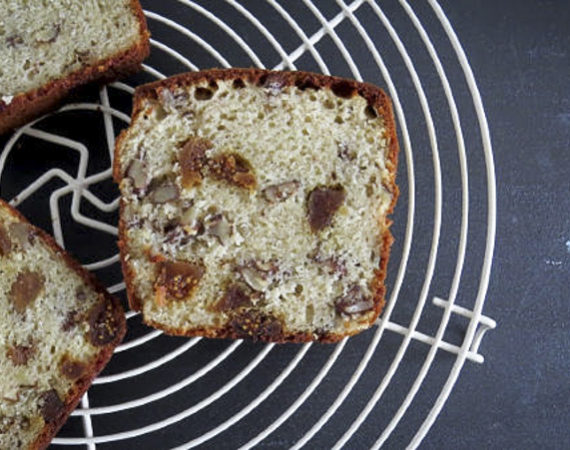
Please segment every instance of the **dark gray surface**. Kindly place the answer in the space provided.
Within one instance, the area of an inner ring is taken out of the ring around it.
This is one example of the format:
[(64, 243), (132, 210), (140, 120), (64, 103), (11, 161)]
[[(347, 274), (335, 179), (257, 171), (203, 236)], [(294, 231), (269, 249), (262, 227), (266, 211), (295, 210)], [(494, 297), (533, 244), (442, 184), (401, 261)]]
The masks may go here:
[[(486, 359), (483, 365), (467, 362), (439, 418), (423, 443), (423, 448), (570, 448), (570, 344), (569, 339), (570, 293), (570, 7), (567, 2), (486, 1), (441, 2), (464, 48), (480, 89), (491, 132), (497, 175), (497, 236), (494, 263), (484, 313), (497, 320), (499, 327), (485, 336), (480, 350)], [(433, 223), (434, 194), (432, 161), (424, 118), (410, 77), (388, 34), (366, 4), (356, 12), (384, 57), (400, 96), (412, 141), (416, 171), (416, 224), (410, 261), (392, 320), (408, 325), (425, 276)], [(457, 254), (460, 203), (457, 147), (441, 85), (424, 46), (396, 1), (381, 1), (381, 6), (403, 38), (418, 71), (435, 119), (443, 173), (443, 203), (442, 234), (435, 275), (428, 297), (447, 295)], [(470, 184), (469, 246), (458, 302), (466, 306), (473, 305), (483, 259), (486, 219), (486, 194), (481, 142), (474, 109), (463, 75), (447, 39), (428, 4), (413, 1), (414, 8), (438, 49), (455, 95), (465, 134)], [(261, 365), (236, 388), (204, 410), (174, 426), (134, 439), (99, 446), (103, 448), (166, 448), (200, 435), (241, 409), (268, 386), (301, 348), (296, 345), (273, 349)], [(217, 370), (173, 396), (127, 412), (93, 418), (97, 435), (137, 428), (180, 412), (218, 389), (263, 350), (261, 345), (245, 344)], [(296, 415), (260, 445), (264, 448), (285, 448), (295, 443), (322, 415), (347, 382), (373, 336), (371, 331), (351, 339), (330, 374)], [(299, 366), (278, 390), (242, 421), (204, 447), (208, 448), (236, 448), (265, 428), (298, 397), (335, 348), (313, 347)], [(121, 383), (93, 387), (91, 401), (94, 406), (123, 402), (165, 388), (201, 368), (230, 345), (222, 341), (203, 341), (189, 352), (149, 374)], [(307, 448), (325, 448), (335, 443), (362, 409), (385, 374), (402, 341), (400, 336), (386, 331), (375, 358), (350, 397)], [(396, 412), (424, 360), (428, 346), (413, 342), (381, 402), (346, 447), (369, 448)], [(72, 173), (77, 162), (68, 152), (22, 137), (1, 180), (2, 196), (9, 199), (48, 167), (59, 166)], [(417, 397), (387, 443), (387, 448), (402, 448), (407, 444), (427, 414), (454, 362), (453, 356), (440, 351)], [(202, 16), (174, 2), (156, 2), (143, 0), (144, 7), (171, 17), (208, 41), (235, 66), (252, 66), (252, 62), (233, 41)], [(41, 122), (37, 127), (85, 141), (91, 151), (90, 172), (101, 170), (108, 165), (101, 120), (97, 114), (66, 114)], [(280, 56), (249, 22), (223, 1), (208, 2), (206, 6), (221, 16), (253, 48), (267, 67), (280, 63)], [(111, 255), (116, 250), (112, 237), (87, 230), (64, 218), (66, 244), (83, 261)], [(336, 29), (359, 68), (364, 79), (386, 88), (386, 83), (356, 31), (346, 19)], [(105, 373), (115, 373), (144, 364), (185, 343), (184, 339), (162, 337), (144, 346), (143, 351), (122, 353), (113, 360)], [(202, 69), (221, 64), (190, 40), (154, 21), (148, 21), (154, 38), (178, 50)], [(395, 242), (388, 280), (390, 294), (401, 255), (406, 220), (408, 182), (403, 154), (398, 181), (403, 193), (394, 215)], [(251, 1), (244, 3), (273, 33), (288, 53), (302, 42), (266, 4)], [(62, 184), (54, 182), (20, 208), (36, 223), (51, 231), (47, 195)], [(316, 45), (334, 75), (352, 75), (330, 36)], [(286, 4), (287, 8), (309, 36), (320, 27), (319, 21), (297, 0)], [(182, 64), (154, 48), (148, 63), (168, 74), (186, 70)], [(428, 302), (418, 329), (433, 336), (442, 314)], [(444, 339), (460, 344), (467, 322), (453, 316)], [(118, 193), (111, 181), (96, 186), (96, 194), (108, 201)], [(315, 1), (328, 20), (339, 11), (332, 0)], [(118, 266), (97, 273), (108, 285), (121, 279)], [(104, 215), (85, 204), (81, 206), (84, 214), (114, 223), (117, 214)], [(72, 418), (61, 435), (82, 436), (81, 422)], [(136, 319), (129, 321), (129, 339), (149, 332)], [(112, 92), (112, 106), (129, 112), (129, 98)], [(296, 62), (299, 69), (320, 70), (307, 53)], [(97, 101), (97, 91), (88, 89), (79, 99)], [(138, 75), (128, 80), (133, 85), (153, 78), (148, 75)], [(62, 198), (62, 211), (69, 210), (70, 196)]]
[(485, 364), (465, 370), (447, 404), (424, 444), (426, 448), (568, 448), (570, 444), (570, 115), (570, 6), (567, 2), (547, 1), (508, 2), (476, 1), (458, 5), (448, 2), (445, 7), (469, 58), (479, 85), (490, 125), (495, 157), (498, 192), (497, 245), (485, 312), (498, 320), (498, 328), (486, 336), (484, 346)]

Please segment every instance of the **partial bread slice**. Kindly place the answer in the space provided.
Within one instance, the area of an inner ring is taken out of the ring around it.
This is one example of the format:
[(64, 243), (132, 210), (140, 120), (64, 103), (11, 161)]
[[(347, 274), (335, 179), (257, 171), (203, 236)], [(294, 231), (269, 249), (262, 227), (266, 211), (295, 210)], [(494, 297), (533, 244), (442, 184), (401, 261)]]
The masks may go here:
[(32, 226), (15, 210), (0, 200), (0, 344), (0, 449), (39, 449), (47, 446), (90, 385), (93, 379), (104, 367), (126, 331), (124, 313), (117, 299), (111, 297), (103, 286), (58, 246), (53, 239), (41, 230)]
[(121, 189), (120, 246), (123, 267), (131, 308), (142, 311), (145, 323), (175, 335), (242, 338), (275, 342), (320, 340), (329, 343), (371, 327), (384, 306), (384, 279), (392, 240), (387, 215), (391, 213), (398, 193), (395, 181), (398, 147), (390, 100), (381, 89), (365, 83), (302, 72), (275, 72), (253, 69), (211, 70), (180, 75), (136, 89), (131, 126), (121, 135), (115, 147), (114, 176)]
[(96, 80), (109, 81), (137, 70), (149, 51), (149, 35), (143, 13), (138, 0), (80, 0), (40, 2), (23, 2), (19, 0), (0, 0), (0, 8), (3, 18), (0, 27), (0, 60), (2, 64), (0, 71), (0, 134), (25, 123), (57, 105), (70, 90), (80, 85)]

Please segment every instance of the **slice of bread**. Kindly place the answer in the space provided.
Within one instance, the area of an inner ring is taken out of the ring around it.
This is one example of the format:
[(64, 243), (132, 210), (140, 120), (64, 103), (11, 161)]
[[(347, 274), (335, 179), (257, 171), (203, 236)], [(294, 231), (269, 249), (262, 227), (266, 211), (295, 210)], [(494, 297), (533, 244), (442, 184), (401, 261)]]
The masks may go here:
[(211, 70), (181, 75), (137, 88), (131, 125), (117, 140), (113, 174), (121, 189), (120, 246), (123, 267), (131, 308), (142, 311), (145, 323), (175, 335), (242, 338), (275, 342), (319, 340), (330, 343), (372, 326), (384, 306), (384, 279), (392, 240), (387, 215), (391, 213), (399, 191), (395, 184), (398, 147), (390, 98), (380, 89), (365, 83), (302, 72), (274, 72), (252, 69)]
[(0, 449), (37, 449), (46, 447), (90, 385), (93, 379), (102, 369), (125, 334), (125, 320), (122, 307), (96, 280), (56, 244), (52, 238), (39, 229), (30, 225), (19, 213), (0, 200), (0, 359)]
[(24, 123), (56, 106), (71, 89), (94, 80), (108, 81), (137, 70), (149, 51), (149, 35), (144, 17), (138, 0), (95, 0), (41, 1), (0, 0), (1, 21), (0, 26), (0, 104), (0, 134)]

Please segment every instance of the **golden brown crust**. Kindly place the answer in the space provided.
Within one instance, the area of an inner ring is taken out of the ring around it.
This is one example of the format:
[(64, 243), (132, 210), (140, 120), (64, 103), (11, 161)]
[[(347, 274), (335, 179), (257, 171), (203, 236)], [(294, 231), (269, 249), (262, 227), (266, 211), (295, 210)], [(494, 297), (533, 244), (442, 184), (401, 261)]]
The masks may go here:
[[(215, 69), (181, 74), (162, 80), (140, 86), (135, 90), (131, 123), (135, 122), (142, 111), (144, 99), (156, 99), (161, 89), (173, 90), (180, 86), (185, 86), (216, 81), (241, 79), (257, 85), (262, 86), (269, 82), (276, 82), (286, 86), (296, 86), (301, 89), (330, 89), (337, 95), (345, 98), (360, 95), (383, 117), (389, 143), (389, 152), (386, 159), (386, 164), (392, 177), (383, 185), (392, 195), (392, 201), (385, 216), (392, 214), (399, 195), (399, 190), (395, 182), (399, 149), (391, 100), (383, 90), (371, 84), (337, 77), (305, 72), (283, 72), (249, 68), (233, 68), (231, 69)], [(384, 223), (378, 224), (382, 230), (382, 239), (381, 260), (372, 283), (375, 289), (374, 302), (374, 312), (365, 323), (370, 326), (374, 323), (382, 311), (385, 304), (385, 280), (393, 237), (390, 231), (391, 221), (386, 217)], [(119, 227), (119, 245), (123, 270), (130, 307), (134, 310), (140, 311), (142, 307), (141, 299), (137, 296), (133, 285), (134, 273), (126, 260), (127, 252), (126, 231), (123, 216), (123, 204), (121, 204), (121, 217)], [(316, 340), (327, 343), (336, 342), (351, 334), (357, 333), (336, 334), (326, 333), (313, 335), (312, 333), (293, 333), (282, 330), (277, 334), (266, 336), (257, 336), (257, 340), (271, 342), (307, 342)], [(143, 318), (146, 324), (161, 330), (170, 335), (201, 336), (215, 338), (239, 338), (243, 337), (230, 327), (187, 330), (166, 327), (162, 324)], [(116, 182), (120, 183), (123, 175), (120, 171), (120, 148), (128, 130), (124, 130), (116, 141), (113, 169), (113, 176)]]
[(54, 80), (36, 89), (16, 95), (8, 106), (0, 101), (0, 135), (37, 117), (55, 107), (75, 88), (90, 82), (108, 82), (138, 71), (141, 63), (149, 54), (149, 34), (143, 12), (138, 0), (131, 0), (131, 8), (136, 17), (139, 24), (140, 39), (129, 48), (110, 57), (96, 62), (89, 66), (80, 69), (62, 78)]
[[(79, 275), (86, 283), (103, 296), (107, 304), (112, 304), (114, 320), (118, 327), (116, 335), (112, 341), (101, 348), (96, 360), (87, 367), (80, 378), (76, 380), (73, 389), (63, 401), (65, 407), (57, 418), (52, 423), (46, 424), (43, 430), (31, 445), (30, 449), (41, 449), (46, 448), (79, 402), (82, 396), (90, 386), (93, 380), (106, 365), (110, 359), (116, 346), (121, 342), (126, 332), (126, 323), (123, 309), (118, 299), (110, 295), (106, 289), (96, 278), (60, 247), (50, 235), (35, 226), (31, 225), (39, 237), (54, 253), (63, 259), (68, 267)], [(0, 207), (8, 211), (12, 216), (25, 223), (29, 223), (23, 215), (0, 198)]]

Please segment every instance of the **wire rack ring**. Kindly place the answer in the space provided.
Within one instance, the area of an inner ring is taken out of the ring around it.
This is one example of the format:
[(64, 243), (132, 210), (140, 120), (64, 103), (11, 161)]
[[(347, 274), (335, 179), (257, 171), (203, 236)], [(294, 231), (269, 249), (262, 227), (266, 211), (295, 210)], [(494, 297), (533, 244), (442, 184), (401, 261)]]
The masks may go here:
[[(294, 70), (305, 68), (304, 58), (309, 57), (323, 74), (330, 74), (335, 62), (329, 51), (322, 51), (325, 42), (339, 54), (353, 79), (362, 80), (365, 66), (353, 56), (347, 32), (361, 43), (392, 98), (397, 119), (405, 168), (399, 179), (405, 183), (407, 211), (401, 215), (405, 221), (400, 252), (392, 262), (397, 265), (386, 309), (372, 332), (360, 359), (339, 391), (329, 399), (325, 408), (286, 445), (297, 449), (310, 444), (355, 394), (361, 381), (370, 376), (368, 368), (382, 350), (380, 343), (386, 332), (400, 336), (401, 340), (383, 374), (357, 413), (328, 445), (338, 449), (348, 444), (378, 409), (396, 374), (403, 367), (409, 348), (417, 343), (424, 345), (427, 353), (411, 384), (407, 387), (397, 408), (373, 438), (372, 448), (379, 448), (388, 440), (409, 410), (437, 357), (442, 351), (455, 359), (437, 395), (415, 434), (409, 437), (409, 447), (417, 447), (436, 419), (467, 360), (477, 363), (485, 361), (479, 350), (484, 332), (497, 326), (494, 320), (482, 314), (490, 273), (495, 239), (496, 199), (493, 157), (488, 124), (472, 70), (455, 32), (445, 13), (436, 0), (429, 0), (430, 11), (453, 50), (475, 112), (481, 140), (479, 150), (484, 161), (487, 217), (484, 233), (484, 258), (477, 282), (477, 294), (469, 307), (457, 304), (466, 260), (469, 233), (470, 174), (462, 120), (456, 100), (457, 88), (451, 83), (439, 53), (418, 13), (404, 0), (399, 1), (401, 11), (419, 39), (439, 80), (453, 129), (460, 183), (460, 215), (456, 257), (449, 290), (445, 295), (433, 295), (432, 289), (442, 237), (449, 238), (447, 230), (442, 228), (445, 186), (442, 171), (441, 137), (437, 131), (440, 115), (434, 113), (430, 103), (430, 95), (422, 82), (422, 70), (389, 15), (374, 1), (356, 0), (349, 3), (337, 0), (335, 13), (326, 13), (312, 0), (302, 0), (301, 5), (317, 26), (310, 30), (296, 19), (290, 5), (269, 0), (265, 6), (289, 28), (299, 45), (291, 49), (263, 19), (244, 3), (228, 0), (225, 6), (246, 22), (279, 58), (270, 68)], [(79, 157), (75, 174), (52, 166), (12, 197), (11, 203), (16, 206), (34, 199), (35, 195), (57, 180), (64, 184), (49, 194), (49, 208), (54, 236), (61, 246), (67, 245), (61, 216), (67, 214), (78, 224), (113, 236), (117, 234), (116, 224), (84, 215), (81, 206), (83, 201), (105, 214), (116, 212), (119, 200), (104, 201), (93, 192), (98, 183), (111, 183), (111, 161), (118, 124), (122, 127), (129, 124), (128, 112), (112, 107), (113, 92), (131, 96), (135, 89), (123, 81), (100, 88), (98, 101), (67, 104), (47, 118), (67, 113), (95, 112), (102, 114), (109, 165), (105, 170), (89, 173), (91, 149), (80, 141), (41, 127), (45, 117), (30, 123), (13, 133), (0, 155), (0, 182), (18, 143), (25, 137), (48, 143), (69, 151)], [(55, 445), (83, 445), (93, 449), (115, 442), (130, 442), (182, 423), (235, 392), (279, 349), (273, 345), (264, 345), (230, 378), (199, 400), (148, 423), (112, 432), (100, 431), (93, 421), (131, 411), (136, 414), (151, 405), (191, 389), (215, 374), (244, 348), (242, 341), (233, 341), (197, 369), (153, 392), (137, 394), (128, 400), (90, 406), (91, 391), (84, 396), (80, 406), (72, 415), (82, 421), (82, 436), (57, 436)], [(431, 243), (417, 300), (406, 324), (394, 319), (403, 300), (399, 300), (413, 255), (414, 232), (424, 199), (418, 186), (422, 181), (416, 163), (418, 156), (414, 143), (415, 120), (405, 113), (409, 95), (392, 75), (395, 54), (408, 75), (423, 122), (431, 154), (433, 203)], [(188, 26), (178, 17), (168, 17), (154, 10), (144, 10), (154, 37), (150, 40), (153, 52), (174, 61), (186, 70), (198, 70), (202, 65), (190, 58), (191, 52), (181, 51), (159, 40), (161, 27), (209, 55), (221, 67), (231, 67), (232, 56), (216, 46), (215, 34), (204, 35)], [(306, 359), (318, 350), (311, 343), (299, 346), (290, 359), (252, 399), (245, 399), (238, 410), (184, 442), (174, 444), (175, 448), (192, 448), (209, 442), (244, 422), (298, 372)], [(314, 394), (345, 356), (349, 341), (345, 340), (335, 346), (313, 376), (303, 380), (305, 388), (262, 427), (244, 434), (247, 438), (235, 446), (250, 448), (262, 444), (276, 434), (314, 399)], [(234, 42), (248, 59), (243, 65), (266, 66), (258, 53), (260, 49), (233, 27), (231, 18), (190, 0), (177, 0), (181, 13), (206, 21), (210, 27)], [(98, 388), (128, 382), (163, 369), (193, 351), (198, 351), (203, 340), (195, 338), (131, 368), (99, 376), (93, 384)], [(163, 338), (162, 332), (150, 329), (118, 346), (115, 353), (128, 357)], [(450, 322), (456, 316), (468, 321), (462, 341), (454, 344), (444, 339)], [(441, 315), (434, 332), (428, 333), (420, 330), (421, 321), (433, 305)], [(114, 253), (102, 259), (83, 262), (89, 270), (103, 270), (118, 264), (118, 255)], [(376, 26), (390, 39), (394, 52), (387, 57), (375, 38)], [(161, 79), (168, 75), (149, 63), (142, 68), (150, 78)], [(111, 293), (124, 293), (125, 285), (121, 280), (108, 286)], [(71, 206), (68, 213), (60, 210), (61, 199), (71, 195)], [(138, 319), (138, 313), (128, 312), (129, 325)]]

